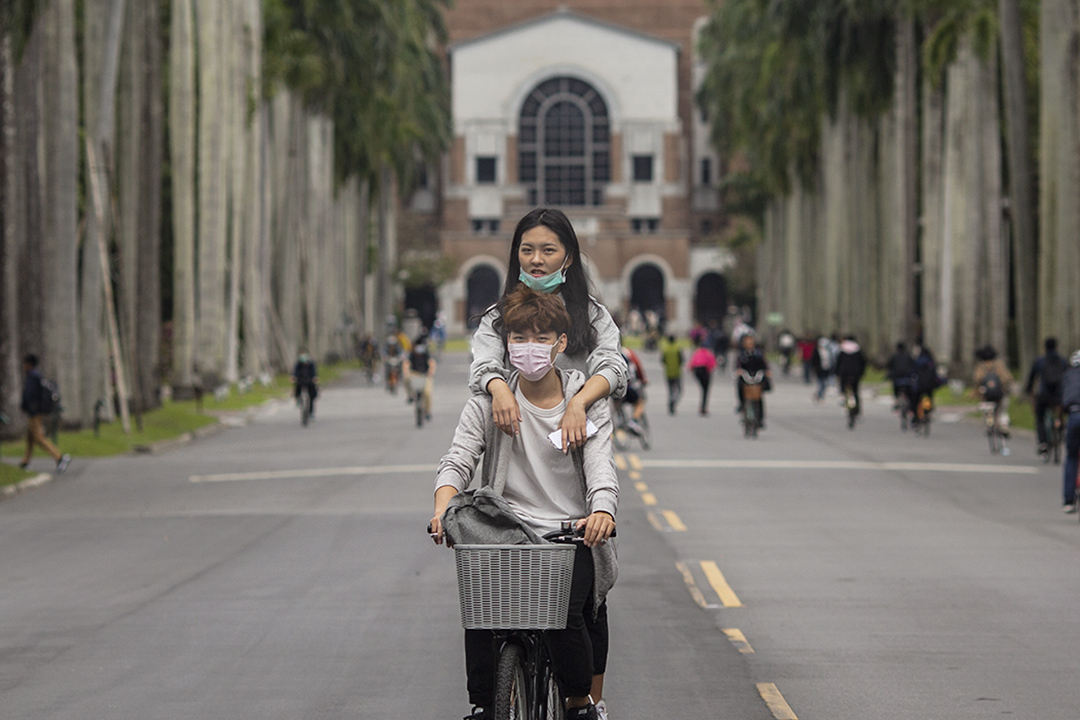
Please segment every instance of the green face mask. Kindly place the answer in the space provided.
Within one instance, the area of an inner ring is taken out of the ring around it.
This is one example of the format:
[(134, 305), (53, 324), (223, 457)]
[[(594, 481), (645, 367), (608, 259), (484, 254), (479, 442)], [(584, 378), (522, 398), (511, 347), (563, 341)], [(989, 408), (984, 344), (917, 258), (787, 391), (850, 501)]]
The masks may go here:
[[(539, 277), (535, 277), (521, 269), (519, 275), (519, 280), (532, 290), (544, 293), (549, 293), (555, 290), (565, 282), (565, 273), (566, 261), (564, 261), (564, 265), (557, 271), (553, 273)], [(566, 257), (568, 262), (569, 256)]]

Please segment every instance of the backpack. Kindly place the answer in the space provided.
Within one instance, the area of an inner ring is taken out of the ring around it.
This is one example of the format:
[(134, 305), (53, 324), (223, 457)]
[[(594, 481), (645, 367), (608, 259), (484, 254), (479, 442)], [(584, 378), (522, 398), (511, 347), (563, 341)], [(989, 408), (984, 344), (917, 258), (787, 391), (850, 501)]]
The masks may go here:
[(48, 415), (61, 410), (61, 398), (57, 384), (53, 380), (42, 377), (40, 381), (40, 389), (38, 399), (38, 405), (37, 409), (39, 414)]
[(1001, 380), (997, 373), (990, 369), (983, 379), (980, 385), (982, 392), (983, 399), (990, 402), (995, 402), (1000, 400), (1004, 397), (1004, 393)]
[(1047, 357), (1042, 373), (1042, 380), (1044, 391), (1050, 395), (1055, 395), (1059, 393), (1066, 368), (1065, 360), (1059, 356)]

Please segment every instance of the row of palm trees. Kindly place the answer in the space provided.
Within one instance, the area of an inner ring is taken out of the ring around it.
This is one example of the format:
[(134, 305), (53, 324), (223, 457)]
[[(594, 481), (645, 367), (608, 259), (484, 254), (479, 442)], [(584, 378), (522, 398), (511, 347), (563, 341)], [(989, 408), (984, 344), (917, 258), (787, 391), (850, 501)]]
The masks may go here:
[(393, 306), (396, 195), (419, 163), (438, 156), (450, 138), (447, 89), (436, 46), (444, 37), (441, 0), (305, 2), (290, 0), (4, 0), (0, 10), (0, 413), (16, 414), (23, 353), (36, 352), (62, 389), (67, 421), (88, 423), (99, 399), (120, 396), (120, 409), (153, 407), (165, 383), (182, 392), (288, 366), (301, 348), (319, 357), (347, 350), (357, 332), (377, 332)]
[(1080, 140), (1076, 118), (1080, 61), (1073, 50), (1080, 35), (1078, 8), (1068, 0), (815, 0), (797, 3), (727, 0), (718, 4), (702, 38), (709, 71), (698, 100), (713, 120), (714, 139), (731, 158), (740, 191), (731, 197), (760, 218), (759, 294), (762, 314), (781, 313), (787, 326), (855, 332), (881, 355), (898, 339), (921, 339), (956, 369), (970, 366), (974, 349), (988, 342), (1012, 350), (1012, 361), (1026, 366), (1046, 335), (1057, 335), (1068, 348), (1080, 345)]

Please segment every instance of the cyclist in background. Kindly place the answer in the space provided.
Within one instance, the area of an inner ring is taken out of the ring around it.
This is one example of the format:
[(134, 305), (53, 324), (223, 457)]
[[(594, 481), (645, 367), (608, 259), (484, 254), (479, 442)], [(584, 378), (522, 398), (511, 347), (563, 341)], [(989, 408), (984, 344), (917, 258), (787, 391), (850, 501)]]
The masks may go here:
[(835, 371), (838, 379), (838, 387), (842, 396), (850, 389), (854, 398), (854, 412), (857, 417), (861, 411), (861, 403), (859, 393), (859, 385), (866, 370), (866, 360), (861, 348), (853, 335), (847, 335), (839, 345), (839, 351), (836, 357)]
[[(936, 362), (930, 348), (923, 346), (915, 353), (915, 390), (913, 410), (914, 415), (913, 421), (916, 425), (921, 419), (925, 411), (933, 409), (933, 392), (942, 385), (942, 381), (938, 374)], [(928, 403), (924, 403), (924, 398), (928, 400)]]
[[(756, 339), (752, 331), (742, 334), (739, 353), (735, 362), (737, 403), (736, 414), (741, 414), (744, 409), (745, 400), (743, 391), (746, 383), (739, 374), (740, 369), (752, 377), (759, 372), (764, 373), (762, 380), (762, 391), (771, 391), (771, 374), (766, 360), (756, 345)], [(760, 429), (765, 429), (765, 410), (764, 395), (758, 403), (760, 410), (758, 420)]]
[(973, 380), (978, 396), (982, 401), (994, 404), (994, 421), (1004, 437), (1009, 438), (1008, 399), (1012, 388), (1013, 378), (1004, 362), (999, 358), (995, 349), (989, 343), (975, 352), (976, 362), (973, 373)]
[(318, 374), (316, 364), (305, 350), (301, 350), (292, 373), (292, 380), (294, 384), (294, 396), (298, 406), (302, 403), (301, 391), (306, 388), (310, 399), (310, 416), (315, 417), (315, 400), (318, 394)]
[(1078, 470), (1080, 466), (1080, 349), (1072, 354), (1069, 365), (1062, 382), (1062, 405), (1067, 414), (1067, 422), (1065, 434), (1065, 444), (1066, 450), (1063, 481), (1063, 508), (1066, 513), (1075, 513), (1077, 509), (1076, 489)]
[[(1037, 450), (1039, 454), (1045, 454), (1049, 448), (1049, 444), (1045, 416), (1061, 407), (1062, 389), (1061, 384), (1068, 365), (1065, 359), (1060, 356), (1057, 351), (1058, 343), (1055, 337), (1047, 337), (1044, 342), (1045, 354), (1033, 363), (1028, 375), (1025, 392), (1033, 401), (1038, 446)], [(1038, 387), (1036, 392), (1036, 382)]]
[(894, 410), (900, 409), (902, 405), (902, 398), (906, 396), (909, 401), (909, 408), (914, 409), (916, 400), (914, 392), (916, 383), (916, 361), (907, 351), (905, 343), (897, 342), (895, 353), (891, 356), (887, 364), (887, 376), (893, 384), (894, 404)]
[(422, 334), (416, 340), (404, 363), (404, 373), (406, 388), (409, 396), (408, 401), (413, 403), (413, 378), (422, 383), (421, 399), (425, 419), (431, 420), (431, 404), (434, 374), (436, 369), (436, 361), (430, 356), (427, 336)]
[(640, 423), (645, 412), (645, 396), (644, 387), (648, 384), (643, 365), (639, 357), (635, 351), (623, 345), (621, 351), (623, 357), (627, 364), (628, 370), (628, 380), (627, 389), (622, 402), (632, 408), (631, 417), (628, 422), (632, 430), (641, 433)]
[[(556, 674), (567, 698), (567, 720), (597, 720), (604, 673), (606, 664), (608, 631), (605, 598), (617, 575), (613, 545), (607, 541), (614, 529), (618, 497), (618, 483), (611, 444), (612, 425), (609, 402), (594, 402), (586, 412), (587, 439), (579, 449), (562, 450), (558, 426), (568, 402), (586, 384), (585, 374), (575, 369), (554, 369), (555, 357), (566, 349), (570, 318), (560, 297), (521, 286), (507, 295), (502, 314), (507, 354), (514, 370), (507, 380), (522, 415), (517, 437), (500, 432), (492, 413), (492, 397), (483, 392), (472, 396), (463, 410), (451, 448), (438, 465), (431, 531), (436, 543), (443, 542), (443, 517), (448, 508), (469, 503), (468, 489), (482, 454), (481, 486), (498, 493), (518, 520), (538, 535), (560, 529), (563, 520), (576, 519), (576, 528), (584, 528), (584, 544), (576, 550), (567, 629), (545, 632)], [(465, 630), (465, 648), (469, 698), (474, 707), (471, 720), (489, 720), (493, 717), (495, 658), (491, 630)]]

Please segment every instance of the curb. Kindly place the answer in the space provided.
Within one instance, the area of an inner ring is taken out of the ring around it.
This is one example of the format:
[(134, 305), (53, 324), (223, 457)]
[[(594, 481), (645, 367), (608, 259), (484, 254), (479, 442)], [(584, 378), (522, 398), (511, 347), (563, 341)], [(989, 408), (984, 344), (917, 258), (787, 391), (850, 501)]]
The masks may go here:
[(16, 484), (5, 486), (0, 489), (0, 495), (4, 499), (9, 498), (27, 491), (43, 486), (52, 480), (55, 477), (49, 473), (40, 473), (40, 474), (22, 481)]

